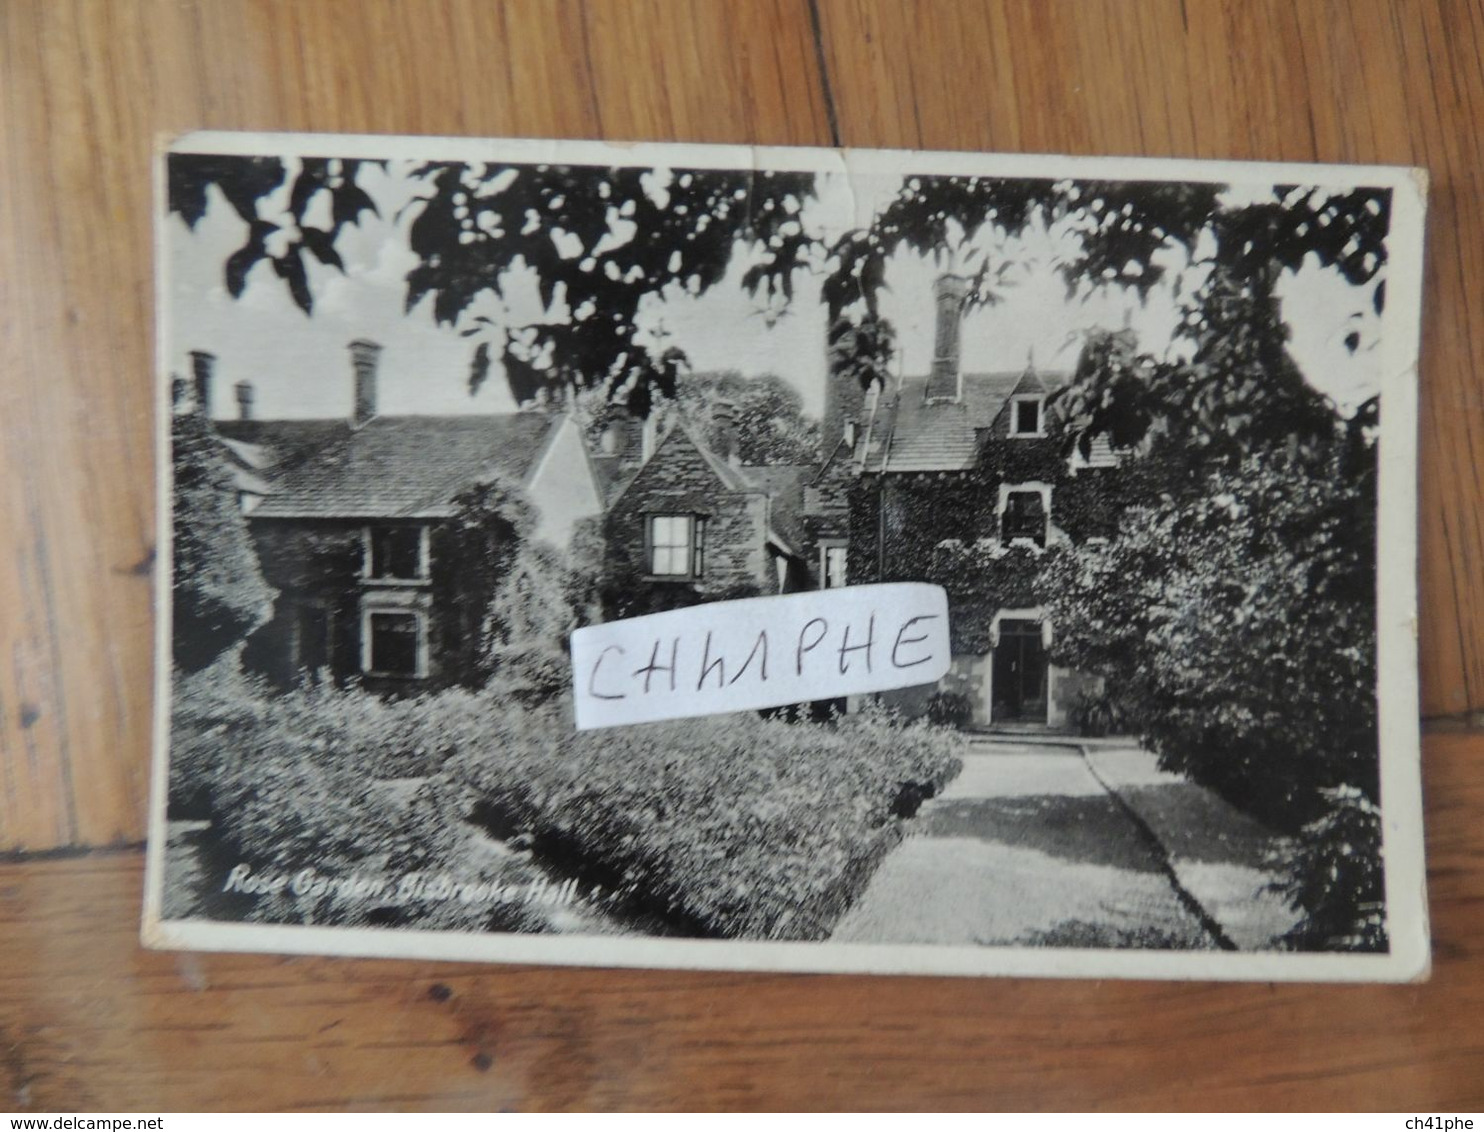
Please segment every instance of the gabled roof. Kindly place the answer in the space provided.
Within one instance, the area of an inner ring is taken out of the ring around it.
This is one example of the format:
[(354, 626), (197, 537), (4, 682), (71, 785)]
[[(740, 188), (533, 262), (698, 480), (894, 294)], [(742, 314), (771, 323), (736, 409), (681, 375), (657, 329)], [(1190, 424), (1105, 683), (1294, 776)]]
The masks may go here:
[[(816, 465), (766, 465), (736, 466), (722, 458), (686, 422), (680, 422), (661, 438), (645, 468), (662, 458), (667, 448), (676, 443), (688, 443), (697, 452), (724, 489), (732, 493), (762, 495), (769, 499), (769, 524), (764, 536), (783, 553), (799, 558), (805, 541), (802, 521), (804, 486), (820, 471)], [(637, 473), (624, 484), (610, 502), (610, 507), (638, 478)]]
[(1032, 364), (1027, 366), (1011, 393), (1011, 397), (1032, 394), (1045, 396), (1049, 391), (1040, 374)]
[(760, 490), (758, 486), (746, 477), (741, 470), (713, 451), (700, 436), (687, 425), (681, 424), (675, 431), (682, 431), (725, 486), (731, 491), (751, 491)]
[(976, 430), (989, 429), (1010, 397), (1023, 392), (1049, 393), (1067, 383), (1067, 374), (1016, 370), (981, 373), (965, 373), (962, 378), (962, 401), (926, 400), (927, 376), (904, 378), (892, 405), (884, 404), (870, 430), (870, 448), (864, 454), (864, 466), (867, 471), (906, 472), (965, 470), (974, 466), (978, 456)]
[(230, 435), (224, 426), (237, 425), (235, 439), (272, 447), (302, 441), (314, 431), (303, 426), (320, 425), (319, 444), (310, 451), (299, 450), (273, 463), (269, 473), (274, 490), (253, 513), (253, 518), (386, 518), (443, 517), (452, 514), (452, 499), (479, 476), (496, 471), (521, 484), (529, 479), (562, 419), (557, 415), (531, 412), (492, 416), (423, 416), (377, 417), (355, 430), (341, 422), (220, 422), (219, 429)]
[(818, 469), (803, 465), (767, 465), (739, 466), (731, 464), (713, 451), (698, 434), (682, 423), (676, 431), (682, 431), (727, 488), (735, 492), (761, 493), (770, 499), (768, 539), (782, 552), (799, 558), (804, 541), (800, 518), (803, 510), (803, 486)]

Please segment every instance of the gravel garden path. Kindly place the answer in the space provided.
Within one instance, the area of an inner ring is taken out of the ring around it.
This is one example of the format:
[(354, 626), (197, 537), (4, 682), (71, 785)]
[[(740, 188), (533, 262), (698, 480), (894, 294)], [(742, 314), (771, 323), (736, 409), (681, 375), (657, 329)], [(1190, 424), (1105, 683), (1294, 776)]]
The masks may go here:
[(975, 737), (960, 775), (919, 811), (902, 843), (886, 857), (858, 901), (837, 925), (833, 939), (844, 942), (1171, 948), (1196, 949), (1229, 946), (1221, 929), (1179, 883), (1158, 840), (1126, 804), (1095, 775), (1078, 747)]

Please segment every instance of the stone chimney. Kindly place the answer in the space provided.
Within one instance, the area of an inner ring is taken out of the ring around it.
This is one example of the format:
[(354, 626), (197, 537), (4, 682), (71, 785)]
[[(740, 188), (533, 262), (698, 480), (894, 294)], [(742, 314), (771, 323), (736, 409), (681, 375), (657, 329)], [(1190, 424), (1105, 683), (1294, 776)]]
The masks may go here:
[(610, 421), (604, 429), (599, 438), (599, 451), (602, 456), (621, 458), (624, 454), (626, 445), (624, 431), (620, 423), (616, 421)]
[(960, 352), (962, 316), (968, 290), (968, 281), (963, 277), (945, 273), (936, 279), (934, 285), (935, 319), (935, 344), (930, 374), (925, 393), (928, 399), (937, 400), (942, 399), (961, 400), (962, 389)]
[(645, 423), (628, 415), (626, 411), (620, 411), (610, 418), (598, 441), (598, 456), (616, 458), (622, 468), (636, 469), (644, 459), (643, 451)]
[(240, 381), (234, 387), (238, 410), (239, 420), (248, 421), (253, 419), (254, 388), (249, 381)]
[(216, 359), (213, 353), (198, 350), (189, 352), (192, 362), (192, 380), (196, 411), (209, 419), (211, 407), (211, 393)]
[(379, 344), (363, 339), (358, 339), (349, 343), (354, 373), (354, 402), (352, 420), (354, 426), (359, 427), (364, 425), (377, 415), (377, 384), (379, 356), (383, 348)]
[(713, 428), (714, 446), (716, 454), (733, 467), (739, 467), (741, 462), (736, 427), (734, 407), (728, 402), (722, 401), (717, 404), (713, 410)]
[(654, 453), (658, 445), (659, 437), (659, 428), (658, 413), (652, 410), (642, 422), (640, 436), (640, 460), (641, 464), (647, 463)]
[[(856, 424), (863, 420), (867, 395), (859, 380), (853, 375), (841, 372), (831, 340), (836, 335), (832, 334), (827, 336), (825, 354), (825, 399), (820, 431), (821, 441), (821, 462), (828, 461)], [(849, 458), (851, 452), (845, 452), (845, 459)]]

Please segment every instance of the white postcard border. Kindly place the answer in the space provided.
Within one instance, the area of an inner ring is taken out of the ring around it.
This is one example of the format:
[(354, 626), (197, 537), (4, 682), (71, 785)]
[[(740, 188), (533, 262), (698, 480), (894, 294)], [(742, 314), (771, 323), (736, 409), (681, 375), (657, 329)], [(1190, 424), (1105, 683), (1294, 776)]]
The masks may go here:
[[(1418, 367), (1427, 175), (1424, 170), (1401, 167), (922, 151), (760, 147), (694, 144), (205, 131), (160, 138), (155, 161), (156, 394), (157, 530), (154, 734), (141, 940), (146, 947), (599, 967), (835, 973), (1320, 982), (1403, 982), (1426, 979), (1430, 964), (1420, 774), (1420, 724), (1417, 676), (1417, 469)], [(162, 919), (171, 686), (172, 498), (170, 439), (170, 260), (165, 242), (166, 156), (171, 152), (648, 166), (1003, 177), (1373, 186), (1392, 189), (1386, 309), (1383, 316), (1378, 538), (1378, 691), (1385, 881), (1390, 952), (1384, 955), (1283, 952), (1254, 953), (729, 941), (535, 935), (170, 921)]]

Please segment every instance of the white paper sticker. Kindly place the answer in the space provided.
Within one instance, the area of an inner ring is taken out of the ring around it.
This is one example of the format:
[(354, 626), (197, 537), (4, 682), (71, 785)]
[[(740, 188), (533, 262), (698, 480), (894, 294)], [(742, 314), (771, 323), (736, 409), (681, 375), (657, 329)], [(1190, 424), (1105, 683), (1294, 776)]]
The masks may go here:
[(571, 636), (576, 725), (585, 729), (755, 709), (850, 696), (936, 682), (948, 671), (951, 662), (946, 591), (940, 586), (921, 583), (892, 583), (711, 603), (578, 629)]

